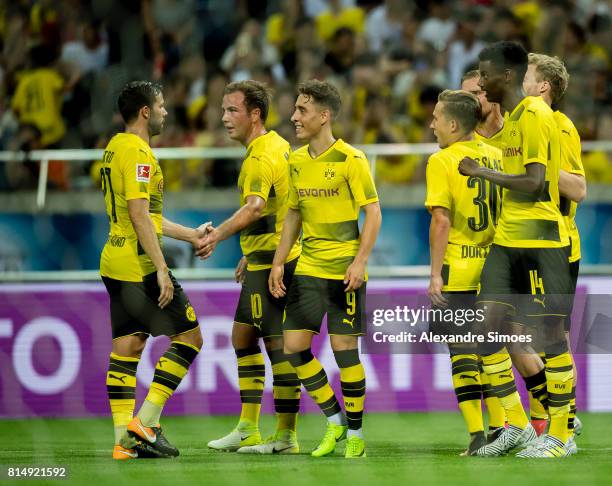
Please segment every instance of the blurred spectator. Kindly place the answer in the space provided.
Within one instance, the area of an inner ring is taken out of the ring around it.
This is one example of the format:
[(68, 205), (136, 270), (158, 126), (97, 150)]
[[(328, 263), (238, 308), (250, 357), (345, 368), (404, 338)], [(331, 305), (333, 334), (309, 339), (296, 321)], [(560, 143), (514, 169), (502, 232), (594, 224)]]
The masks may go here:
[(478, 54), (486, 44), (476, 38), (476, 31), (478, 20), (477, 14), (474, 10), (466, 14), (463, 20), (458, 23), (456, 31), (448, 49), (448, 62), (449, 88), (456, 89), (460, 87), (462, 75), (474, 65), (478, 63)]
[(342, 76), (348, 79), (355, 60), (355, 34), (353, 30), (345, 27), (341, 27), (335, 31), (331, 40), (329, 49), (324, 58), (324, 63), (331, 69), (332, 73), (338, 76)]
[(97, 72), (101, 71), (107, 66), (109, 50), (108, 44), (104, 35), (101, 31), (101, 23), (97, 20), (87, 20), (82, 23), (80, 39), (69, 41), (63, 45), (61, 55), (62, 60), (73, 64), (79, 68), (81, 75), (84, 75), (90, 72)]
[(408, 15), (409, 2), (406, 0), (385, 0), (382, 4), (376, 7), (369, 12), (366, 19), (366, 35), (369, 51), (379, 53), (383, 47), (396, 42), (400, 39), (402, 32), (402, 19)]
[(317, 15), (315, 19), (318, 37), (323, 41), (327, 41), (332, 39), (337, 31), (342, 28), (349, 29), (356, 34), (362, 34), (365, 27), (365, 13), (360, 7), (346, 7), (341, 0), (329, 0), (327, 9)]
[(454, 33), (456, 28), (456, 23), (451, 16), (451, 8), (449, 0), (434, 0), (428, 2), (429, 8), (429, 13), (428, 17), (421, 25), (417, 34), (417, 38), (422, 41), (426, 42), (439, 51), (443, 51), (446, 47), (449, 40)]

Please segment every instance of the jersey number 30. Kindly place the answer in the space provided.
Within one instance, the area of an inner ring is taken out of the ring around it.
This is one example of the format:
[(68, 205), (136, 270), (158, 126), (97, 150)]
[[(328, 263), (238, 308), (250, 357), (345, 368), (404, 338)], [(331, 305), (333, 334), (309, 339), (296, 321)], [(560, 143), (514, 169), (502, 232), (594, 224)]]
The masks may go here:
[(470, 176), (467, 180), (468, 188), (477, 188), (477, 194), (473, 201), (478, 210), (478, 217), (468, 217), (468, 226), (472, 231), (477, 232), (484, 231), (489, 227), (490, 221), (489, 214), (491, 218), (493, 225), (497, 225), (499, 198), (499, 190), (496, 185), (487, 181), (480, 177)]

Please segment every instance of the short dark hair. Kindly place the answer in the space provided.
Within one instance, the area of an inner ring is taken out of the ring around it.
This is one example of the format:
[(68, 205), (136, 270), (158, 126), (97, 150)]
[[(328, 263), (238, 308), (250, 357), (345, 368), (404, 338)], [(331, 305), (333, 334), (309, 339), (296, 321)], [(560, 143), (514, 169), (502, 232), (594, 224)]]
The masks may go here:
[(266, 121), (268, 116), (271, 97), (271, 91), (265, 83), (253, 80), (246, 80), (244, 81), (232, 82), (227, 85), (224, 90), (224, 95), (239, 92), (243, 93), (244, 97), (244, 103), (249, 113), (254, 109), (259, 108), (262, 122)]
[(498, 68), (514, 70), (516, 74), (516, 82), (522, 84), (528, 65), (528, 54), (524, 47), (519, 43), (514, 41), (498, 41), (486, 47), (479, 52), (479, 61), (489, 61)]
[(482, 118), (482, 111), (480, 103), (477, 97), (471, 93), (461, 90), (446, 90), (438, 95), (438, 101), (444, 103), (443, 112), (447, 118), (456, 120), (466, 133), (472, 132)]
[(152, 108), (155, 102), (155, 98), (162, 93), (162, 85), (150, 81), (140, 80), (138, 81), (132, 81), (126, 84), (121, 91), (118, 97), (117, 104), (119, 111), (125, 123), (128, 123), (137, 118), (140, 109), (145, 106)]
[(340, 111), (342, 103), (340, 94), (337, 88), (329, 82), (312, 79), (299, 84), (298, 87), (298, 93), (307, 97), (312, 98), (316, 103), (321, 105), (330, 110), (333, 118), (335, 118)]

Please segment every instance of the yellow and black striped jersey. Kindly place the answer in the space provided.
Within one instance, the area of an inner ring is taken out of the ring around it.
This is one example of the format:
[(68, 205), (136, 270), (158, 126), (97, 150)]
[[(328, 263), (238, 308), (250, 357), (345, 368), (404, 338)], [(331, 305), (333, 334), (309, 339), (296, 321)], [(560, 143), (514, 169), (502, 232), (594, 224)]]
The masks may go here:
[(525, 166), (532, 163), (538, 163), (546, 166), (545, 189), (539, 196), (503, 189), (503, 207), (494, 242), (502, 246), (526, 248), (556, 248), (568, 246), (569, 242), (566, 225), (559, 210), (559, 195), (558, 184), (560, 165), (560, 154), (559, 131), (551, 109), (541, 97), (525, 97), (511, 113), (505, 115), (504, 127), (502, 132), (503, 158), (502, 162), (504, 172), (511, 174), (525, 174)]
[(371, 173), (368, 161), (363, 153), (339, 139), (317, 158), (311, 158), (307, 144), (293, 152), (289, 158), (290, 180), (289, 207), (300, 211), (302, 220), (302, 253), (295, 273), (329, 279), (343, 279), (347, 268), (352, 262), (359, 249), (360, 241), (358, 222), (360, 207), (378, 201), (378, 197)]
[[(244, 205), (248, 196), (255, 195), (260, 197), (266, 201), (266, 206), (262, 214), (261, 218), (242, 230), (240, 236), (240, 242), (243, 253), (246, 256), (249, 270), (259, 270), (271, 268), (271, 264), (277, 247), (279, 243), (283, 224), (288, 208), (287, 204), (289, 187), (288, 164), (290, 149), (290, 144), (273, 130), (251, 141), (247, 148), (247, 152), (239, 175), (238, 186), (240, 193), (240, 206)], [(300, 241), (296, 241), (286, 261), (291, 261), (299, 256), (301, 251)]]
[(447, 272), (444, 289), (450, 291), (465, 291), (477, 289), (483, 264), (489, 247), (493, 240), (501, 203), (500, 191), (497, 186), (480, 177), (467, 177), (460, 174), (458, 168), (460, 161), (465, 157), (470, 157), (483, 166), (496, 170), (501, 170), (502, 154), (500, 150), (479, 140), (457, 142), (430, 156), (426, 171), (426, 185), (427, 189), (425, 205), (430, 211), (434, 206), (449, 209), (451, 225), (447, 250), (443, 261)]
[(163, 177), (161, 169), (148, 144), (138, 136), (126, 133), (119, 133), (113, 137), (105, 149), (102, 161), (101, 174), (102, 188), (110, 224), (109, 237), (103, 249), (100, 264), (100, 275), (124, 281), (142, 281), (143, 276), (156, 271), (154, 264), (140, 245), (128, 213), (127, 201), (133, 199), (149, 199), (149, 212), (161, 245), (162, 229)]
[(64, 87), (64, 81), (57, 71), (49, 68), (39, 68), (24, 74), (18, 83), (12, 102), (12, 109), (18, 113), (20, 123), (35, 125), (42, 134), (41, 141), (44, 147), (57, 142), (65, 135), (65, 125), (61, 115), (62, 99), (62, 91)]
[[(555, 111), (553, 115), (560, 131), (561, 159), (561, 169), (567, 172), (585, 177), (585, 173), (581, 158), (581, 144), (580, 137), (573, 123), (566, 115), (559, 111)], [(580, 246), (580, 238), (575, 219), (577, 207), (577, 203), (562, 196), (560, 198), (560, 209), (568, 228), (571, 245), (571, 254), (569, 259), (570, 263), (581, 259)]]

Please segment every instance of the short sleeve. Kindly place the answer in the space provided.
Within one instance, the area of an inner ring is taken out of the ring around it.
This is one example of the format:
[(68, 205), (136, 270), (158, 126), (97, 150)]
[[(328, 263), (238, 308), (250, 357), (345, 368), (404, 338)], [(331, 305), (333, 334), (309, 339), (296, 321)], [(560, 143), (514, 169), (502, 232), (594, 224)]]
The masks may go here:
[(548, 151), (550, 140), (550, 127), (546, 122), (542, 113), (536, 110), (528, 110), (521, 118), (521, 131), (523, 139), (523, 165), (525, 166), (531, 163), (539, 163), (546, 166), (548, 162)]
[(120, 160), (120, 168), (124, 182), (126, 200), (135, 199), (150, 199), (150, 184), (155, 168), (147, 153), (143, 149), (131, 148), (124, 152)]
[(347, 173), (348, 184), (355, 200), (360, 207), (378, 201), (378, 196), (370, 170), (368, 161), (364, 154), (357, 154), (352, 156), (348, 162)]
[(451, 210), (452, 197), (450, 189), (449, 174), (448, 169), (442, 158), (434, 153), (428, 160), (426, 170), (426, 195), (425, 206), (430, 210), (434, 207), (443, 207)]
[(243, 198), (253, 195), (258, 196), (267, 201), (273, 182), (273, 170), (271, 162), (264, 157), (250, 156), (243, 163), (243, 169), (245, 176), (243, 183)]
[(296, 188), (293, 182), (293, 178), (291, 176), (291, 163), (288, 167), (289, 172), (288, 185), (288, 207), (292, 209), (299, 209), (299, 200)]
[(561, 129), (560, 137), (561, 155), (561, 169), (572, 174), (580, 175), (584, 177), (585, 173), (581, 157), (581, 145), (580, 138), (575, 129)]

